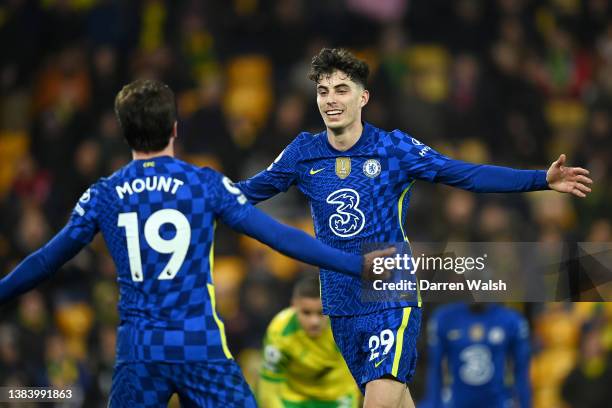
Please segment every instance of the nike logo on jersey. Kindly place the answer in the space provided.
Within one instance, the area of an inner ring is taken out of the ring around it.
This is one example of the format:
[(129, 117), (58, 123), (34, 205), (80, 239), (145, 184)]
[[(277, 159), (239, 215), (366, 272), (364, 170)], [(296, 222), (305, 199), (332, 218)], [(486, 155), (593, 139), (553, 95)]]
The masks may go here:
[(379, 361), (374, 363), (375, 368), (376, 368), (385, 361), (387, 357), (383, 358), (383, 359)]
[(315, 170), (312, 168), (311, 167), (309, 175), (310, 174), (311, 175), (315, 175), (320, 172), (324, 170), (326, 168), (320, 168), (322, 169)]

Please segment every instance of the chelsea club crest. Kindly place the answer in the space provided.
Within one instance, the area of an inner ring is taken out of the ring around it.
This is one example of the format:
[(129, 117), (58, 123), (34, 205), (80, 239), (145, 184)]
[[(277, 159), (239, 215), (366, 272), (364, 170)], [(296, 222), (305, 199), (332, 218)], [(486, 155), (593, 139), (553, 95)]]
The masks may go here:
[(379, 161), (375, 159), (369, 159), (364, 163), (363, 167), (363, 171), (365, 175), (371, 178), (374, 178), (378, 176), (381, 172), (381, 165)]

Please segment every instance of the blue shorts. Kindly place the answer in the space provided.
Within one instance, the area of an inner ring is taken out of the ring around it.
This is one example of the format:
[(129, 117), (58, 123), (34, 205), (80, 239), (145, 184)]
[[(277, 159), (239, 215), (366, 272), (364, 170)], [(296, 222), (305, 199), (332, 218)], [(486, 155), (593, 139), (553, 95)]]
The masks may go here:
[(177, 393), (182, 407), (241, 407), (256, 407), (254, 396), (245, 380), (239, 367), (234, 360), (221, 360), (212, 362), (195, 362), (175, 363), (153, 362), (131, 363), (120, 363), (115, 368), (109, 400), (109, 408), (136, 407), (167, 407), (169, 399), (173, 393)]
[(414, 307), (388, 309), (366, 315), (348, 316), (331, 316), (330, 320), (334, 338), (355, 380), (363, 393), (368, 382), (384, 377), (391, 376), (403, 383), (410, 382), (416, 368), (417, 356), (416, 342), (420, 331), (421, 319), (421, 308)]

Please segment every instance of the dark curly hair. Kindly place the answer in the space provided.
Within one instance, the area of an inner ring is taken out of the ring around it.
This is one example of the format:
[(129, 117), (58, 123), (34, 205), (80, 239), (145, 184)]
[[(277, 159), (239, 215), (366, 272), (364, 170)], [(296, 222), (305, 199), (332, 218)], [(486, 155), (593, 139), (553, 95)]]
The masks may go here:
[(313, 57), (311, 64), (311, 69), (307, 77), (316, 83), (318, 83), (323, 75), (331, 75), (335, 70), (339, 70), (347, 74), (351, 80), (366, 87), (369, 71), (369, 66), (363, 61), (358, 59), (346, 49), (338, 48), (323, 48), (317, 55)]
[(155, 152), (163, 150), (168, 144), (172, 133), (174, 124), (177, 119), (175, 97), (171, 89), (162, 82), (151, 80), (139, 79), (123, 87), (115, 99), (115, 112), (128, 145), (135, 151), (144, 152)]

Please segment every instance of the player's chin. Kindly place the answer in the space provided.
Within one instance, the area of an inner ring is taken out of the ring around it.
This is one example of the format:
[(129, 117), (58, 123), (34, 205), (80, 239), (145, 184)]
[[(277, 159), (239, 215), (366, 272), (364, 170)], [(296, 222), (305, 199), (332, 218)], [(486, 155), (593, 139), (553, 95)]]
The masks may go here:
[(309, 329), (307, 332), (308, 336), (312, 338), (316, 338), (320, 336), (322, 334), (323, 330), (322, 328), (318, 328), (314, 329)]
[(344, 120), (334, 119), (327, 118), (325, 121), (326, 127), (332, 130), (339, 130), (343, 129), (346, 125), (345, 126)]

